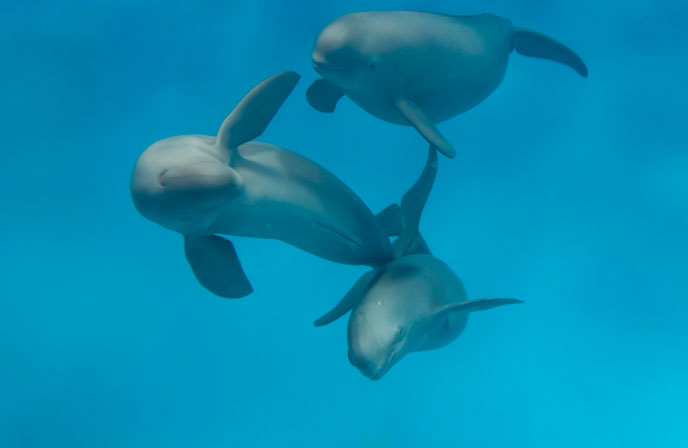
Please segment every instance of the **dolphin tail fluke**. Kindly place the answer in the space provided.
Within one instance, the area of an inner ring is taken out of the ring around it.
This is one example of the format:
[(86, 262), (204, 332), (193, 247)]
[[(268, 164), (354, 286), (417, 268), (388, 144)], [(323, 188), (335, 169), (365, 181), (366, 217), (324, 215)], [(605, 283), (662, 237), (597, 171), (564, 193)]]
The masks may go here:
[(242, 268), (233, 245), (230, 241), (215, 235), (190, 238), (185, 238), (185, 255), (199, 283), (214, 294), (226, 298), (241, 298), (252, 293), (253, 289)]
[(323, 78), (320, 78), (311, 84), (307, 90), (306, 95), (308, 103), (315, 109), (321, 112), (330, 113), (334, 112), (338, 101), (340, 100), (344, 93), (341, 89), (329, 81)]
[(430, 118), (421, 110), (419, 106), (409, 99), (403, 98), (396, 102), (395, 107), (407, 121), (425, 138), (427, 142), (434, 146), (440, 152), (448, 158), (455, 158), (456, 152), (452, 146), (440, 132)]
[(543, 34), (526, 29), (514, 27), (512, 38), (512, 45), (515, 50), (522, 55), (547, 59), (567, 65), (584, 77), (588, 77), (588, 70), (582, 59), (573, 51), (561, 43)]
[(381, 270), (372, 270), (360, 278), (349, 291), (334, 308), (319, 318), (313, 324), (317, 327), (326, 325), (336, 320), (348, 312), (362, 300), (364, 296), (364, 292), (368, 290), (371, 284), (377, 280), (382, 272)]
[(287, 98), (301, 77), (295, 72), (288, 71), (273, 76), (265, 80), (251, 90), (239, 103), (225, 120), (218, 133), (216, 144), (221, 147), (234, 148), (256, 138), (262, 134), (283, 103)]

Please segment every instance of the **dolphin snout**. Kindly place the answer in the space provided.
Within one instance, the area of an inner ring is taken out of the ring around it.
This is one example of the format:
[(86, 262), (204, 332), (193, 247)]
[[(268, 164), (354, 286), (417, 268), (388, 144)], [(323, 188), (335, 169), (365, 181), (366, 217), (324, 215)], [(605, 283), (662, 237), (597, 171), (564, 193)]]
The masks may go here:
[(338, 72), (349, 72), (353, 69), (344, 66), (340, 67), (336, 66), (329, 62), (324, 59), (316, 59), (314, 56), (313, 61), (313, 66), (316, 71), (321, 74), (333, 73)]
[(314, 52), (312, 56), (312, 61), (315, 68), (318, 69), (318, 67), (322, 67), (326, 65), (328, 63), (327, 62), (324, 56), (319, 52)]
[(374, 381), (379, 380), (384, 374), (386, 370), (384, 367), (379, 365), (374, 361), (356, 357), (352, 356), (351, 352), (348, 352), (349, 362), (354, 366), (365, 376)]

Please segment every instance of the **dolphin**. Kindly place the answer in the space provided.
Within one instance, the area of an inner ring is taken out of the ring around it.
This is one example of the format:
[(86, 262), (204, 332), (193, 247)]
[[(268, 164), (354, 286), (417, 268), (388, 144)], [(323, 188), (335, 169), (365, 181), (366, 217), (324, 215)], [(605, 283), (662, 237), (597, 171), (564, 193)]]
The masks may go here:
[(350, 362), (369, 378), (377, 381), (394, 365), (408, 353), (436, 349), (447, 345), (458, 337), (466, 326), (469, 313), (488, 309), (503, 305), (523, 303), (519, 300), (508, 298), (487, 298), (468, 300), (462, 282), (446, 264), (432, 255), (418, 230), (421, 212), (433, 184), (437, 168), (437, 152), (431, 144), (428, 160), (421, 176), (417, 182), (403, 197), (400, 209), (402, 231), (394, 243), (395, 259), (364, 274), (339, 303), (330, 311), (315, 321), (314, 326), (327, 325), (351, 310), (347, 328), (348, 354)]
[(582, 59), (566, 46), (543, 34), (513, 26), (509, 19), (490, 14), (459, 16), (412, 11), (372, 11), (347, 14), (333, 21), (322, 30), (317, 39), (312, 56), (314, 68), (322, 76), (307, 89), (307, 100), (317, 111), (333, 112), (339, 99), (345, 95), (369, 113), (383, 120), (402, 125), (411, 125), (431, 144), (447, 157), (454, 158), (456, 152), (435, 125), (472, 108), (487, 98), (500, 84), (505, 75), (510, 51), (515, 50), (520, 54), (553, 60), (567, 65), (586, 78), (588, 71)]
[(201, 135), (185, 135), (160, 140), (146, 149), (136, 162), (131, 182), (131, 193), (135, 207), (145, 218), (183, 235), (186, 257), (198, 281), (206, 288), (218, 296), (229, 298), (245, 297), (254, 290), (242, 269), (232, 242), (216, 234), (278, 239), (327, 260), (345, 264), (378, 266), (394, 258), (393, 249), (388, 237), (376, 218), (359, 197), (340, 180), (321, 166), (293, 152), (274, 145), (251, 141), (261, 134), (298, 82), (299, 74), (284, 71), (262, 82), (246, 95), (224, 121), (216, 137)]

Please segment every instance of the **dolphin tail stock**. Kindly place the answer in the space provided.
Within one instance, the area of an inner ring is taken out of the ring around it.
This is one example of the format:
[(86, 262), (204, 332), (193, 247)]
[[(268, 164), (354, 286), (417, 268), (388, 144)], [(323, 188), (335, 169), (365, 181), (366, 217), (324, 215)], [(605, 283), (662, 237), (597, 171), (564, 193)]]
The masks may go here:
[[(398, 204), (393, 203), (376, 215), (376, 219), (382, 228), (389, 237), (398, 237), (402, 232), (401, 208)], [(431, 253), (422, 235), (418, 232), (405, 251), (405, 255), (416, 254), (431, 254)]]
[(324, 78), (320, 78), (312, 83), (307, 90), (306, 95), (308, 103), (315, 109), (321, 112), (330, 113), (334, 112), (336, 107), (337, 102), (341, 99), (344, 93), (341, 89), (334, 84)]
[(420, 254), (424, 254), (431, 255), (431, 252), (426, 242), (422, 236), (420, 232), (418, 232), (411, 243), (405, 251), (405, 255)]
[(561, 43), (541, 33), (522, 28), (514, 27), (512, 37), (512, 47), (520, 54), (527, 56), (542, 58), (558, 62), (567, 65), (584, 77), (588, 77), (588, 70), (582, 59), (572, 50)]
[(326, 325), (336, 320), (348, 312), (362, 300), (365, 292), (379, 277), (382, 273), (384, 269), (374, 269), (361, 277), (333, 309), (314, 321), (314, 326), (318, 327)]
[(451, 159), (455, 158), (456, 152), (452, 146), (440, 132), (432, 121), (421, 109), (416, 103), (406, 98), (402, 98), (396, 101), (395, 106), (399, 113), (425, 138), (427, 142), (436, 147), (439, 152)]
[(387, 235), (391, 237), (400, 235), (402, 231), (401, 210), (400, 206), (394, 202), (376, 215), (376, 219), (378, 223)]
[(404, 195), (401, 202), (401, 215), (402, 231), (399, 237), (393, 244), (396, 256), (399, 257), (413, 253), (429, 253), (428, 247), (419, 232), (419, 226), (422, 213), (433, 186), (438, 167), (438, 161), (437, 150), (435, 146), (431, 144), (428, 151), (428, 155), (424, 169), (416, 182)]
[(185, 255), (199, 283), (211, 292), (221, 297), (228, 298), (239, 298), (244, 297), (252, 293), (253, 289), (242, 268), (233, 244), (228, 240), (216, 235), (195, 237), (185, 237)]
[(266, 79), (251, 90), (238, 104), (224, 121), (218, 133), (216, 143), (219, 147), (228, 148), (235, 148), (242, 144), (255, 139), (262, 134), (283, 103), (290, 94), (300, 79), (300, 75), (294, 72), (286, 71)]

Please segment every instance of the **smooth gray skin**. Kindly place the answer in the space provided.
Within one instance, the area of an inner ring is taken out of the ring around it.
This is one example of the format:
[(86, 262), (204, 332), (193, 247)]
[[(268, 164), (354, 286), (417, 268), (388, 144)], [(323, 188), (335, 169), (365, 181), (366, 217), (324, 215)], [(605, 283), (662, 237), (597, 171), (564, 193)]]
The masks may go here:
[(560, 43), (539, 33), (514, 27), (508, 19), (489, 14), (470, 16), (455, 16), (413, 11), (370, 11), (344, 15), (326, 26), (318, 36), (312, 56), (315, 70), (323, 76), (308, 89), (307, 97), (312, 107), (324, 112), (333, 112), (337, 101), (344, 94), (369, 113), (383, 120), (402, 125), (412, 125), (444, 155), (453, 158), (456, 152), (434, 125), (457, 115), (479, 104), (499, 86), (505, 74), (510, 52), (514, 49), (521, 54), (553, 60), (568, 65), (584, 77), (589, 72), (580, 57)]
[(503, 305), (521, 303), (518, 299), (491, 298), (468, 300), (462, 282), (444, 262), (429, 254), (404, 255), (378, 270), (376, 281), (372, 282), (352, 310), (347, 329), (349, 361), (371, 380), (379, 380), (395, 364), (408, 353), (440, 348), (452, 342), (461, 334), (467, 323), (469, 313)]
[(463, 284), (447, 265), (431, 254), (418, 232), (420, 217), (424, 205), (430, 192), (437, 168), (436, 152), (431, 146), (430, 155), (423, 173), (417, 182), (403, 198), (401, 208), (402, 233), (395, 242), (396, 259), (365, 274), (333, 309), (315, 322), (316, 326), (326, 325), (351, 310), (347, 331), (349, 361), (369, 378), (377, 381), (395, 364), (408, 353), (440, 348), (448, 344), (458, 337), (465, 327), (470, 312), (489, 309), (501, 305), (521, 303), (521, 300), (494, 298), (467, 300)]
[(199, 281), (214, 293), (224, 297), (241, 297), (250, 293), (252, 289), (242, 270), (231, 243), (215, 234), (221, 234), (278, 239), (325, 259), (344, 264), (378, 266), (393, 258), (392, 245), (372, 213), (356, 194), (330, 172), (308, 159), (288, 150), (267, 143), (245, 142), (259, 136), (298, 80), (298, 74), (286, 72), (264, 81), (245, 97), (225, 121), (217, 137), (190, 135), (168, 138), (155, 143), (141, 155), (135, 167), (131, 185), (131, 192), (135, 206), (144, 217), (185, 236), (186, 255)]
[(466, 301), (466, 293), (460, 280), (446, 264), (431, 255), (415, 254), (397, 259), (384, 268), (377, 279), (362, 296), (359, 304), (352, 310), (347, 329), (349, 361), (370, 379), (378, 380), (397, 362), (408, 353), (439, 348), (448, 344), (458, 337), (466, 325), (469, 312), (456, 312), (443, 317), (438, 316), (443, 305)]

